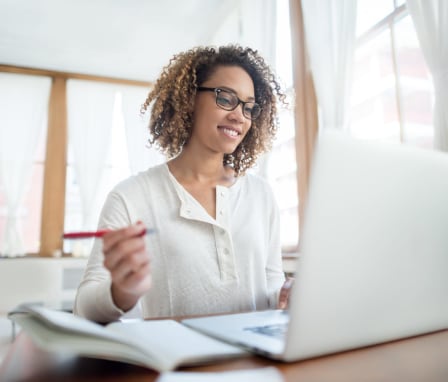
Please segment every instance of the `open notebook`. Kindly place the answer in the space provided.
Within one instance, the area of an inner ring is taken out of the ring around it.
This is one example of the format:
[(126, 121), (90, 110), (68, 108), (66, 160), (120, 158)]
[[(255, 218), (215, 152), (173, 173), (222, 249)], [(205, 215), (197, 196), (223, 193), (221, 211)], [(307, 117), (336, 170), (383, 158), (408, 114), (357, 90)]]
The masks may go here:
[(184, 324), (217, 338), (272, 358), (292, 361), (365, 346), (447, 328), (448, 318), (448, 154), (400, 146), (359, 141), (338, 134), (326, 133), (319, 138), (314, 159), (303, 233), (301, 240), (302, 255), (299, 261), (292, 293), (289, 312), (272, 311), (227, 315), (184, 320)]
[(163, 319), (159, 320), (133, 320), (125, 322), (113, 322), (103, 326), (67, 312), (54, 310), (37, 304), (24, 304), (9, 312), (8, 317), (30, 335), (34, 342), (42, 348), (59, 354), (76, 355), (107, 359), (136, 364), (162, 372), (172, 370), (181, 366), (190, 366), (204, 364), (247, 355), (242, 349), (214, 339), (190, 329), (174, 320)]

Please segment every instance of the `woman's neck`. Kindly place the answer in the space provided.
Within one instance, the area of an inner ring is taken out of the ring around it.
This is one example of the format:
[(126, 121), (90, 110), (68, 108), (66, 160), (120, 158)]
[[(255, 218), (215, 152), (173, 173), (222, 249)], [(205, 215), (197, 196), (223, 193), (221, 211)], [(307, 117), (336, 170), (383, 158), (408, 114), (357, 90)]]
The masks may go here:
[(183, 151), (180, 155), (168, 162), (168, 166), (171, 172), (180, 183), (198, 183), (216, 186), (217, 185), (231, 186), (235, 181), (235, 177), (233, 169), (223, 164), (223, 155), (217, 155), (209, 156), (189, 155), (189, 151)]

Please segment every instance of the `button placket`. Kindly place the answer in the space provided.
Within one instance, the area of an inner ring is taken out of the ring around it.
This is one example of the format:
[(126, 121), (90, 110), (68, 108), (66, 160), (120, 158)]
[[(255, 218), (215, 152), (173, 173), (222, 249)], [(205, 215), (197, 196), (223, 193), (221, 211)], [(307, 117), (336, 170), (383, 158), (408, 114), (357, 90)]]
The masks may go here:
[(219, 226), (214, 227), (215, 238), (220, 269), (221, 277), (222, 280), (232, 280), (237, 278), (233, 248), (233, 244), (231, 239), (229, 227), (230, 227), (229, 217), (226, 213), (227, 207), (227, 190), (219, 186), (218, 185), (216, 194), (217, 208), (217, 213), (216, 220)]

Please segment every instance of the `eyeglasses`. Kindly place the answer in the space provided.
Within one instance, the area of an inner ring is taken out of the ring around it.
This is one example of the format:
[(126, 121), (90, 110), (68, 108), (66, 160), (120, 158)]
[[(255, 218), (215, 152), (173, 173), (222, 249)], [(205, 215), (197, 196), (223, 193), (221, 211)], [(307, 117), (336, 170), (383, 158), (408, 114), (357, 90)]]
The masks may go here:
[(253, 120), (257, 119), (261, 113), (261, 109), (260, 105), (254, 102), (245, 102), (238, 98), (237, 95), (232, 92), (231, 91), (219, 88), (199, 87), (196, 89), (199, 91), (214, 91), (216, 98), (216, 105), (221, 108), (225, 110), (230, 111), (235, 110), (239, 104), (242, 104), (242, 109), (244, 117)]

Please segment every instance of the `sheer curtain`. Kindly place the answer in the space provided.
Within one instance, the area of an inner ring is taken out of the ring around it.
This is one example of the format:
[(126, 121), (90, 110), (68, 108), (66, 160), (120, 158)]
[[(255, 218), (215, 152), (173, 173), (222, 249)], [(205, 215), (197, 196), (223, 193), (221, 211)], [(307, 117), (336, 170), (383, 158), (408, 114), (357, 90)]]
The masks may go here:
[(145, 100), (149, 90), (142, 87), (129, 86), (120, 88), (122, 96), (122, 107), (126, 137), (127, 149), (131, 174), (135, 174), (157, 164), (164, 162), (166, 158), (156, 148), (148, 147), (149, 132), (148, 128), (149, 118), (149, 113), (146, 113), (143, 117), (140, 113), (140, 108)]
[(17, 256), (25, 254), (25, 250), (20, 219), (23, 198), (29, 185), (33, 162), (37, 146), (36, 144), (47, 119), (49, 97), (51, 86), (51, 78), (47, 77), (0, 73), (0, 185), (3, 190), (6, 204), (6, 219), (5, 228), (1, 240), (0, 253), (4, 256)]
[(302, 0), (303, 15), (306, 39), (310, 60), (310, 64), (317, 96), (323, 128), (334, 128), (345, 130), (348, 125), (348, 110), (352, 79), (353, 63), (353, 56), (356, 34), (356, 0)]
[[(231, 43), (237, 43), (243, 46), (248, 46), (259, 51), (261, 54), (272, 67), (275, 63), (276, 23), (276, 1), (268, 0), (257, 0), (255, 5), (253, 0), (240, 0), (238, 7), (235, 7), (233, 12), (230, 12), (224, 21), (221, 17), (213, 23), (209, 23), (213, 26), (210, 30), (212, 44), (217, 45), (225, 45)], [(229, 8), (233, 3), (229, 2)]]
[(241, 44), (249, 46), (260, 51), (260, 53), (266, 60), (270, 66), (275, 67), (276, 30), (276, 1), (268, 0), (257, 0), (255, 7), (253, 0), (241, 0), (241, 18), (239, 23), (241, 34)]
[(111, 134), (113, 123), (113, 114), (116, 91), (116, 86), (95, 82), (76, 80), (68, 80), (67, 85), (67, 99), (69, 142), (74, 158), (74, 167), (80, 190), (82, 209), (82, 229), (91, 229), (97, 226), (97, 218), (96, 197), (105, 167), (110, 146)]
[(434, 122), (434, 144), (436, 148), (444, 151), (448, 151), (448, 2), (445, 0), (407, 0), (407, 5), (413, 21), (421, 47), (424, 56), (432, 75), (435, 89)]

